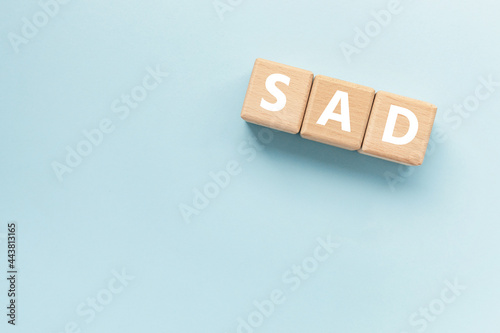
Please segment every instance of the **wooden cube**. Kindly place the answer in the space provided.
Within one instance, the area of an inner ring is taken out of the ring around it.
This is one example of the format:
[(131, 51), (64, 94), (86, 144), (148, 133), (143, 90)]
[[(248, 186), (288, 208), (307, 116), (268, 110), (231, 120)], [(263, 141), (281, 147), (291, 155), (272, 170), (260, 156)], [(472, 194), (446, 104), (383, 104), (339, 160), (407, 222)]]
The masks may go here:
[(241, 113), (241, 117), (245, 120), (249, 122), (294, 134), (298, 133), (301, 126), (310, 92), (313, 76), (312, 72), (266, 60), (261, 59), (257, 59), (254, 66)]
[(364, 86), (320, 75), (315, 77), (300, 135), (304, 138), (350, 150), (357, 150), (361, 148), (375, 93), (375, 89)]
[(408, 165), (422, 165), (436, 114), (437, 107), (429, 103), (382, 91), (377, 93), (375, 99), (370, 116), (364, 140), (360, 153)]

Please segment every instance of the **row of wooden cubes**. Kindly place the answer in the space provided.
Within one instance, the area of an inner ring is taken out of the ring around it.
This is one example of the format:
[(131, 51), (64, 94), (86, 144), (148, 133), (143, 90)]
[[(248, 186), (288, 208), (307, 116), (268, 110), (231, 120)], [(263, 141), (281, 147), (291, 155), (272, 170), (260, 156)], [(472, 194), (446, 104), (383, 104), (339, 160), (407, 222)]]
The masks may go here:
[(249, 122), (294, 134), (300, 133), (303, 138), (350, 150), (356, 150), (364, 154), (408, 165), (420, 165), (423, 161), (437, 109), (433, 104), (381, 91), (377, 92), (372, 88), (320, 75), (316, 76), (309, 71), (258, 58), (254, 66), (240, 117)]

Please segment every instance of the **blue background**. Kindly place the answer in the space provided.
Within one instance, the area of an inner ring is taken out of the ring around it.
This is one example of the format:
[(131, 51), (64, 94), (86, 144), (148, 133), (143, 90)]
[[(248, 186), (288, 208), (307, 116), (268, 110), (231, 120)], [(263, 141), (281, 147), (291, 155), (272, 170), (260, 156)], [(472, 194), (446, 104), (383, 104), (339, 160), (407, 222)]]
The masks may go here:
[[(409, 317), (438, 298), (447, 281), (457, 281), (467, 289), (424, 329), (429, 332), (498, 332), (500, 328), (500, 300), (498, 136), (500, 86), (471, 113), (452, 122), (443, 117), (449, 109), (473, 95), (481, 77), (500, 81), (499, 4), (495, 1), (401, 1), (402, 11), (348, 63), (339, 46), (342, 42), (353, 44), (356, 26), (363, 29), (372, 18), (371, 11), (387, 8), (388, 1), (242, 1), (220, 18), (211, 1), (169, 1), (70, 1), (16, 53), (9, 40), (9, 33), (21, 34), (23, 16), (31, 20), (41, 7), (34, 1), (0, 3), (0, 177), (1, 267), (6, 265), (5, 235), (8, 221), (18, 221), (19, 270), (18, 325), (10, 328), (2, 309), (2, 332), (64, 332), (66, 324), (76, 321), (81, 332), (237, 332), (238, 318), (246, 318), (255, 308), (252, 302), (267, 299), (274, 288), (285, 291), (286, 299), (254, 332), (420, 332), (423, 327), (410, 324)], [(240, 112), (254, 60), (259, 57), (433, 103), (439, 107), (433, 134), (436, 143), (421, 167), (410, 168), (277, 132), (268, 145), (248, 141), (262, 129), (241, 120)], [(103, 118), (112, 120), (115, 130), (60, 182), (51, 163), (64, 163), (67, 145), (74, 148), (84, 137), (81, 131), (95, 129)], [(196, 192), (212, 180), (208, 173), (222, 171), (230, 160), (239, 161), (242, 171), (187, 224), (178, 209), (181, 204), (191, 205)], [(112, 111), (111, 102), (141, 83), (149, 67), (160, 65), (170, 75), (124, 120)], [(330, 236), (341, 245), (295, 292), (281, 279), (284, 273), (313, 254), (318, 239)], [(88, 323), (76, 311), (77, 306), (107, 287), (115, 269), (136, 277)], [(241, 153), (237, 148), (254, 144), (255, 159)], [(2, 278), (0, 303), (7, 305), (6, 281)]]

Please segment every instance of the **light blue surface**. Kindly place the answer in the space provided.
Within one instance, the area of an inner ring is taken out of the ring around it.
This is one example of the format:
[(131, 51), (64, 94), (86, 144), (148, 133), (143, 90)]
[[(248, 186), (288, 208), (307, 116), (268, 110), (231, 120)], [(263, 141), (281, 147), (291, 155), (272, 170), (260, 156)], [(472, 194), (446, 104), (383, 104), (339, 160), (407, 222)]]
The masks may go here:
[[(386, 8), (389, 1), (231, 1), (237, 5), (220, 19), (211, 1), (91, 1), (70, 1), (16, 53), (9, 40), (9, 33), (21, 34), (23, 16), (30, 19), (41, 9), (36, 1), (3, 1), (0, 5), (0, 148), (1, 152), (0, 205), (0, 262), (6, 263), (5, 237), (7, 221), (19, 222), (19, 289), (17, 327), (8, 326), (2, 309), (1, 332), (63, 332), (75, 322), (78, 328), (66, 332), (237, 332), (239, 317), (246, 319), (273, 290), (282, 290), (284, 299), (254, 332), (500, 332), (500, 279), (498, 137), (500, 86), (466, 118), (446, 111), (474, 95), (482, 77), (500, 81), (500, 5), (495, 1), (402, 1), (402, 11), (348, 63), (339, 45), (353, 42), (356, 27), (362, 28), (373, 19), (369, 12)], [(410, 168), (276, 132), (268, 145), (248, 141), (263, 128), (245, 123), (239, 116), (254, 60), (259, 57), (433, 103), (438, 106), (432, 148), (422, 167)], [(208, 173), (223, 170), (230, 161), (237, 161), (242, 171), (187, 224), (179, 211), (180, 204), (191, 205), (196, 191), (212, 181)], [(97, 128), (103, 119), (109, 119), (115, 129), (72, 171), (58, 180), (51, 163), (64, 163), (67, 145), (74, 149), (84, 137), (82, 131)], [(142, 83), (148, 67), (159, 66), (169, 74), (127, 118), (113, 112), (111, 103)], [(340, 245), (292, 292), (293, 283), (286, 282), (293, 264), (309, 263), (320, 239), (329, 237)], [(77, 308), (112, 284), (116, 270), (135, 277), (96, 316), (78, 314)], [(455, 281), (467, 288), (430, 321), (414, 315), (424, 307), (439, 309), (442, 290)], [(7, 282), (2, 278), (0, 304), (7, 304)]]

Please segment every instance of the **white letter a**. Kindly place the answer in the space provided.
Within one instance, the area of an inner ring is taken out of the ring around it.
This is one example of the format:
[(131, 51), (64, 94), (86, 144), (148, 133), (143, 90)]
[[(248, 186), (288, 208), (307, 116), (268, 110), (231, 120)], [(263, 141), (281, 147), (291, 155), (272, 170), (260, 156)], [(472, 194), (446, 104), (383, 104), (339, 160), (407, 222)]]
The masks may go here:
[[(325, 125), (328, 120), (333, 120), (341, 122), (341, 127), (342, 131), (351, 132), (350, 121), (349, 108), (348, 93), (340, 91), (336, 91), (334, 95), (318, 120), (316, 124)], [(335, 109), (340, 102), (341, 104), (341, 113), (334, 113)]]

